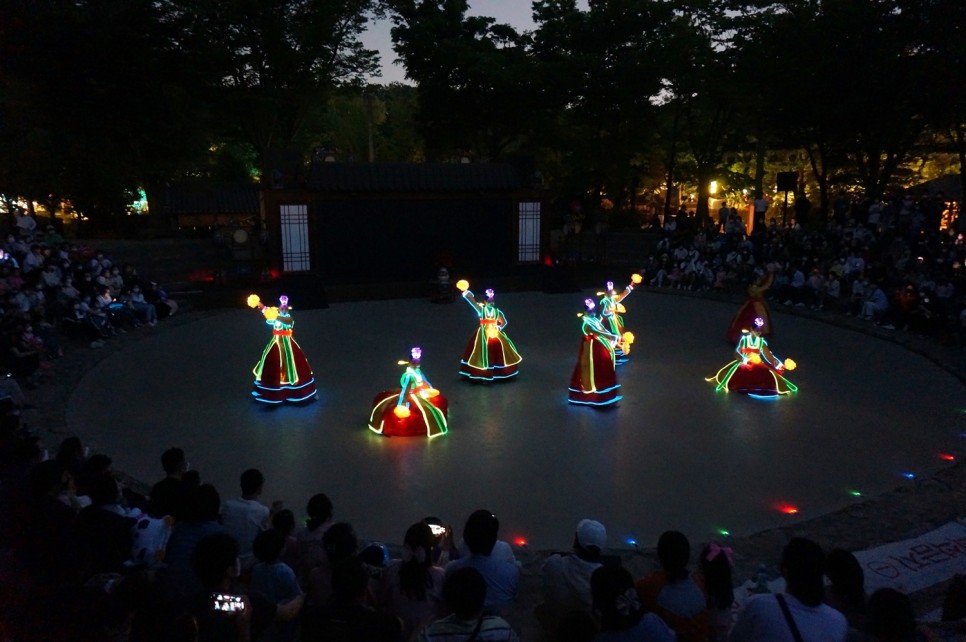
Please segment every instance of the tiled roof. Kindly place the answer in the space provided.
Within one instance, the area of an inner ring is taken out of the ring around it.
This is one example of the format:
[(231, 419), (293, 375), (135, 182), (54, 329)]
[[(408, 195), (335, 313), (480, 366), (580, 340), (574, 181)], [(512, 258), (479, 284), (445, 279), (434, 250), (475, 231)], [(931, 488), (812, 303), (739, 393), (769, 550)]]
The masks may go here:
[(360, 163), (318, 162), (311, 167), (308, 188), (318, 192), (445, 192), (512, 191), (522, 187), (519, 175), (512, 165), (504, 164), (476, 163), (460, 164)]
[(258, 213), (260, 209), (259, 196), (259, 186), (255, 184), (237, 183), (234, 184), (192, 185), (170, 186), (167, 190), (167, 206), (172, 214), (247, 214)]

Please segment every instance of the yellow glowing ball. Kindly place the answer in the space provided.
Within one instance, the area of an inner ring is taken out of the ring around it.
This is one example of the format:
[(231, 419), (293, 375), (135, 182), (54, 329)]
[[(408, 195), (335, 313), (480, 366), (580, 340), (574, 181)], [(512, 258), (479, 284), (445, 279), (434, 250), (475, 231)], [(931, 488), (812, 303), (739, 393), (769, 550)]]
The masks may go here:
[(640, 284), (642, 281), (642, 276), (636, 273), (631, 276), (632, 283), (636, 284)]
[(488, 325), (485, 330), (486, 336), (490, 339), (494, 339), (498, 337), (500, 333), (496, 326), (492, 325)]
[(616, 308), (617, 312), (622, 314), (626, 312), (626, 308), (621, 303), (617, 303)]
[(260, 297), (255, 294), (250, 294), (247, 299), (247, 305), (252, 308), (257, 308), (260, 303)]
[(436, 397), (440, 394), (438, 389), (432, 388), (424, 388), (419, 392), (420, 396), (424, 399), (428, 399)]
[(629, 345), (633, 343), (635, 339), (633, 333), (629, 332), (625, 332), (623, 335), (623, 340), (625, 344)]
[(469, 288), (469, 284), (467, 280), (463, 279), (457, 281), (456, 286), (459, 291), (464, 292)]
[(784, 368), (789, 371), (793, 370), (797, 367), (797, 363), (793, 360), (791, 359), (786, 359), (784, 362)]
[(279, 315), (279, 311), (277, 307), (270, 307), (263, 310), (264, 317), (268, 320), (273, 321), (277, 319)]
[(760, 364), (762, 361), (760, 354), (754, 353), (749, 356), (749, 361), (754, 364)]
[(410, 416), (410, 411), (408, 407), (399, 405), (395, 407), (393, 411), (394, 415), (398, 418), (402, 419), (406, 418)]

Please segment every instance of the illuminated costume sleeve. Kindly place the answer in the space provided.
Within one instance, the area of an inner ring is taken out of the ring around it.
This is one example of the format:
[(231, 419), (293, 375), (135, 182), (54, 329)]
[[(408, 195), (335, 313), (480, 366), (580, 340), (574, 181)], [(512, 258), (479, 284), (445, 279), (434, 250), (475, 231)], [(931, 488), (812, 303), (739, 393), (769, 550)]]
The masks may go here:
[(754, 333), (744, 333), (735, 348), (738, 358), (721, 368), (714, 377), (710, 377), (706, 381), (714, 381), (717, 385), (716, 390), (734, 391), (754, 396), (771, 397), (797, 392), (798, 388), (783, 376), (787, 365), (790, 370), (794, 362), (788, 361), (784, 363), (771, 352), (765, 339)]
[(258, 401), (266, 403), (299, 402), (308, 400), (315, 396), (317, 392), (312, 370), (302, 350), (293, 337), (294, 321), (286, 307), (278, 308), (259, 306), (267, 324), (272, 327), (272, 336), (254, 370), (255, 380), (252, 395)]
[[(625, 310), (621, 302), (633, 292), (635, 283), (640, 283), (641, 276), (635, 274), (631, 283), (620, 293), (615, 292), (612, 282), (608, 282), (606, 291), (598, 294), (603, 294), (603, 298), (599, 301), (601, 317), (603, 325), (608, 331), (618, 337), (624, 337), (624, 321), (621, 315)], [(627, 362), (630, 351), (630, 347), (619, 341), (614, 348), (616, 363), (621, 364)]]
[(462, 296), (479, 316), (479, 326), (474, 332), (467, 344), (461, 360), (460, 374), (471, 379), (488, 382), (493, 380), (506, 379), (516, 376), (522, 359), (511, 340), (504, 332), (507, 322), (502, 312), (489, 300), (484, 303), (477, 301), (471, 291), (465, 290)]
[(448, 411), (448, 400), (434, 388), (421, 372), (418, 359), (401, 363), (407, 365), (400, 379), (400, 388), (381, 392), (375, 396), (368, 426), (373, 432), (386, 436), (417, 436), (436, 437), (448, 433), (447, 415)]
[(621, 399), (620, 388), (616, 378), (616, 361), (614, 349), (618, 336), (609, 331), (594, 314), (584, 314), (582, 328), (583, 338), (580, 345), (577, 362), (572, 375), (567, 399), (572, 403), (599, 406), (613, 404)]
[(732, 320), (726, 333), (726, 339), (728, 343), (734, 345), (741, 339), (742, 331), (751, 328), (755, 318), (761, 318), (764, 323), (761, 329), (761, 334), (766, 338), (771, 338), (773, 327), (770, 311), (765, 299), (765, 293), (770, 287), (774, 278), (773, 274), (769, 273), (761, 279), (747, 288), (747, 298)]

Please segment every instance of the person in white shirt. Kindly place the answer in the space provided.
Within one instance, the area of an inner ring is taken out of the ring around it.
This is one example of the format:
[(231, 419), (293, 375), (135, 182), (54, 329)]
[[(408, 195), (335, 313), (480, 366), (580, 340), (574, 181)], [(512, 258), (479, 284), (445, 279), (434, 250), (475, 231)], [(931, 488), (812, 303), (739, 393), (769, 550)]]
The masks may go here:
[(846, 618), (843, 614), (824, 603), (824, 581), (823, 572), (825, 556), (819, 544), (804, 538), (793, 538), (785, 547), (782, 558), (781, 570), (786, 582), (786, 591), (782, 594), (761, 594), (751, 597), (742, 608), (729, 638), (730, 642), (826, 642), (845, 642), (848, 629)]
[[(272, 510), (258, 501), (264, 486), (264, 477), (258, 469), (248, 469), (242, 473), (240, 480), (242, 497), (226, 501), (222, 508), (222, 523), (226, 531), (238, 541), (241, 552), (239, 556), (244, 570), (249, 570), (255, 563), (252, 547), (255, 537), (263, 530), (270, 527)], [(277, 501), (273, 506), (276, 510), (282, 508)]]

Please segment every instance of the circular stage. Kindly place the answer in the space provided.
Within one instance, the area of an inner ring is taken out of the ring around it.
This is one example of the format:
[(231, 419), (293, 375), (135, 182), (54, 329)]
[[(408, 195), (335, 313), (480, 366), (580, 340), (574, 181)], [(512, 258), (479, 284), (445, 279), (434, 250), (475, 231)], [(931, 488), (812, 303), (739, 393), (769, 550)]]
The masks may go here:
[[(567, 389), (581, 339), (578, 315), (585, 294), (498, 293), (497, 302), (508, 318), (507, 332), (523, 355), (521, 374), (512, 382), (480, 385), (458, 377), (460, 355), (477, 322), (473, 309), (459, 300), (447, 306), (414, 299), (335, 304), (327, 309), (300, 311), (294, 299), (295, 336), (315, 369), (319, 398), (305, 406), (268, 406), (251, 400), (252, 369), (271, 333), (258, 312), (244, 307), (150, 335), (102, 361), (84, 377), (68, 402), (68, 428), (112, 456), (117, 467), (151, 484), (161, 478), (160, 454), (170, 446), (182, 447), (204, 481), (214, 483), (225, 499), (239, 495), (238, 478), (243, 469), (256, 466), (266, 475), (265, 504), (279, 497), (301, 518), (309, 496), (324, 491), (334, 502), (336, 520), (352, 522), (361, 538), (399, 542), (409, 524), (433, 513), (457, 527), (478, 507), (497, 513), (504, 540), (525, 539), (533, 549), (570, 548), (575, 522), (589, 516), (607, 525), (610, 546), (621, 547), (631, 538), (649, 547), (665, 529), (682, 530), (694, 541), (706, 541), (725, 529), (738, 536), (825, 513), (874, 495), (908, 482), (903, 473), (925, 476), (946, 464), (943, 453), (959, 454), (963, 387), (952, 375), (898, 345), (775, 310), (772, 351), (799, 364), (790, 376), (800, 393), (771, 401), (718, 392), (705, 379), (734, 357), (723, 337), (736, 305), (638, 291), (626, 300), (626, 327), (637, 336), (630, 362), (617, 370), (624, 397), (615, 408), (604, 410), (567, 404)], [(415, 344), (423, 348), (423, 374), (450, 399), (450, 433), (436, 439), (379, 437), (366, 428), (373, 395), (398, 383), (401, 360)], [(262, 291), (264, 301), (282, 293)]]

